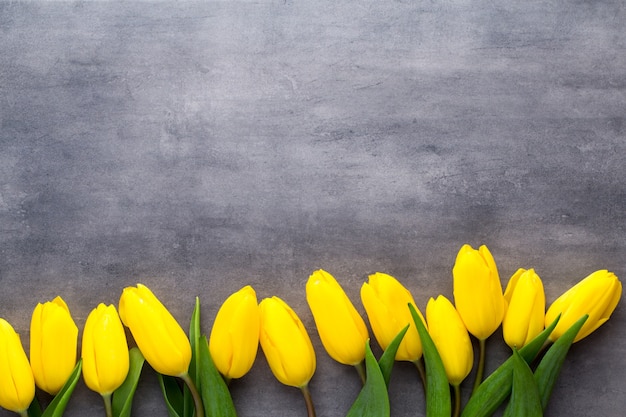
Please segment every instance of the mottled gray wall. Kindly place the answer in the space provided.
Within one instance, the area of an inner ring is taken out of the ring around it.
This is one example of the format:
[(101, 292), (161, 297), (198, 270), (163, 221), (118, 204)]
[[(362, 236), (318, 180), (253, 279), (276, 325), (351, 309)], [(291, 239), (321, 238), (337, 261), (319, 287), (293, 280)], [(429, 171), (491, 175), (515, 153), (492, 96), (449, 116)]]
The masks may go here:
[[(358, 291), (368, 274), (381, 270), (394, 275), (410, 288), (423, 310), (429, 297), (442, 293), (451, 297), (451, 266), (462, 243), (487, 244), (496, 258), (504, 284), (518, 267), (534, 267), (544, 280), (549, 302), (589, 272), (605, 268), (625, 277), (626, 159), (626, 8), (621, 0), (593, 1), (425, 1), (277, 1), (263, 0), (213, 2), (0, 2), (0, 315), (15, 325), (27, 345), (30, 315), (35, 303), (63, 295), (81, 328), (88, 313), (98, 302), (117, 303), (122, 287), (140, 282), (148, 284), (183, 323), (188, 322), (195, 296), (202, 298), (203, 328), (208, 332), (220, 302), (243, 285), (253, 284), (260, 298), (278, 294), (297, 310), (310, 331), (318, 354), (318, 371), (311, 384), (319, 416), (343, 416), (360, 388), (355, 372), (330, 360), (322, 348), (304, 297), (304, 283), (313, 269), (324, 268), (336, 276), (362, 312)], [(548, 412), (549, 416), (621, 416), (626, 408), (626, 317), (620, 305), (609, 324), (571, 349)], [(250, 375), (231, 386), (240, 416), (304, 416), (301, 394), (276, 382), (261, 354)], [(395, 367), (391, 390), (393, 416), (424, 415), (421, 387), (414, 370), (405, 363)], [(137, 417), (166, 414), (154, 374), (146, 370), (135, 402)], [(80, 382), (66, 416), (103, 415), (100, 399)], [(497, 334), (489, 343), (492, 368), (508, 354)]]

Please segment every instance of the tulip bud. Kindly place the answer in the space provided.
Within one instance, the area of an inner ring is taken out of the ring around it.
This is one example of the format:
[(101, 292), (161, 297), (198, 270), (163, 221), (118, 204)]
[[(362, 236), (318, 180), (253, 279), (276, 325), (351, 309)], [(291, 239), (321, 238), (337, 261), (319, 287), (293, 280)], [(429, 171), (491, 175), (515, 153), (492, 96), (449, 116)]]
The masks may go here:
[(435, 345), (443, 363), (449, 383), (454, 386), (458, 386), (467, 376), (471, 370), (473, 365), (473, 349), (469, 334), (462, 320), (454, 306), (446, 297), (439, 295), (436, 300), (432, 298), (428, 301), (426, 312), (429, 333)]
[(310, 276), (306, 286), (306, 293), (307, 301), (313, 315), (320, 338), (325, 349), (334, 360), (346, 365), (357, 365), (365, 359), (365, 346), (369, 336), (366, 325), (340, 285), (331, 274), (322, 270), (317, 270)]
[(260, 319), (260, 314), (255, 291), (249, 284), (228, 297), (218, 311), (212, 329), (209, 341), (209, 347), (212, 358), (219, 372), (227, 379), (239, 378), (245, 375), (251, 368), (256, 357), (259, 343)]
[(0, 406), (8, 410), (19, 413), (24, 415), (34, 398), (35, 392), (35, 383), (30, 364), (25, 353), (19, 336), (12, 327), (6, 320), (0, 318)]
[(316, 366), (316, 357), (311, 341), (303, 324), (297, 315), (282, 299), (275, 297), (263, 299), (260, 304), (261, 320), (260, 343), (268, 363), (275, 377), (282, 383), (286, 385), (300, 388), (306, 386), (314, 374)]
[(78, 329), (71, 316), (68, 306), (61, 297), (57, 296), (56, 298), (43, 304), (39, 303), (33, 311), (30, 328), (30, 362), (35, 381), (38, 387), (52, 395), (57, 394), (69, 378), (76, 364), (78, 337)]
[(152, 292), (148, 287), (138, 283), (136, 287), (126, 287), (123, 291), (119, 303), (119, 314), (122, 321), (130, 330), (139, 349), (149, 364), (160, 374), (179, 377), (187, 375), (192, 353), (189, 339), (177, 321)]
[(539, 276), (535, 273), (534, 269), (525, 270), (520, 268), (515, 273), (508, 282), (504, 295), (508, 305), (505, 309), (505, 315), (502, 323), (504, 340), (511, 348), (515, 347), (519, 349), (528, 343), (544, 329), (545, 305), (545, 297), (543, 285)]
[(129, 370), (129, 352), (125, 332), (116, 309), (113, 305), (107, 306), (101, 303), (88, 315), (84, 328), (82, 343), (82, 371), (85, 383), (92, 390), (104, 396), (112, 393), (124, 382)]
[(420, 338), (407, 304), (411, 303), (426, 326), (426, 323), (411, 294), (402, 284), (393, 277), (387, 274), (378, 272), (369, 276), (369, 282), (364, 283), (361, 288), (361, 299), (367, 314), (375, 338), (382, 349), (386, 349), (400, 331), (408, 324), (411, 324), (398, 348), (395, 359), (398, 360), (415, 362), (421, 358), (423, 352)]
[(469, 332), (480, 340), (486, 340), (500, 325), (504, 316), (505, 302), (496, 264), (488, 248), (483, 245), (477, 251), (467, 244), (462, 246), (457, 256), (453, 271), (454, 302), (457, 310)]
[(622, 284), (614, 273), (604, 270), (594, 272), (579, 282), (564, 293), (550, 305), (545, 317), (546, 325), (552, 323), (560, 313), (560, 320), (549, 338), (554, 341), (560, 337), (568, 328), (585, 314), (589, 315), (573, 342), (579, 341), (590, 334), (607, 321), (619, 302), (622, 291)]

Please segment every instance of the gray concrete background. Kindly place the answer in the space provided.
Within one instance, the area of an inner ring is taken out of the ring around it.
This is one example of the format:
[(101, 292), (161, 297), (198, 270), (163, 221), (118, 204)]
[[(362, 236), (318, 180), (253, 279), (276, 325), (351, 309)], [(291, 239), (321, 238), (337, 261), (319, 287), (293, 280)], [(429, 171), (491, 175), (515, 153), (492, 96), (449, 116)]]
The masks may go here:
[[(496, 258), (504, 286), (517, 267), (535, 268), (544, 281), (549, 302), (593, 270), (608, 268), (622, 278), (625, 272), (626, 10), (621, 0), (593, 1), (261, 1), (215, 2), (1, 2), (0, 12), (0, 315), (15, 325), (27, 346), (30, 315), (36, 303), (62, 294), (81, 328), (88, 312), (100, 302), (116, 303), (123, 287), (140, 281), (151, 287), (186, 328), (196, 295), (202, 299), (203, 329), (208, 333), (219, 304), (231, 293), (251, 283), (261, 298), (278, 294), (295, 308), (309, 329), (317, 351), (318, 369), (310, 385), (320, 417), (344, 415), (360, 388), (356, 372), (332, 361), (322, 348), (305, 301), (304, 284), (312, 270), (324, 267), (342, 283), (360, 311), (359, 288), (371, 272), (383, 271), (398, 277), (413, 293), (422, 311), (429, 297), (442, 293), (451, 298), (451, 268), (461, 244), (488, 245)], [(625, 408), (626, 318), (622, 304), (604, 327), (571, 349), (548, 410), (548, 416), (622, 416)], [(239, 416), (305, 416), (301, 393), (275, 381), (261, 353), (251, 373), (231, 386)], [(425, 415), (420, 385), (412, 366), (397, 364), (391, 388), (392, 416)], [(136, 396), (134, 416), (167, 415), (154, 374), (146, 367)], [(103, 415), (101, 401), (80, 382), (66, 416)], [(509, 354), (497, 333), (489, 342), (489, 368), (493, 368)]]

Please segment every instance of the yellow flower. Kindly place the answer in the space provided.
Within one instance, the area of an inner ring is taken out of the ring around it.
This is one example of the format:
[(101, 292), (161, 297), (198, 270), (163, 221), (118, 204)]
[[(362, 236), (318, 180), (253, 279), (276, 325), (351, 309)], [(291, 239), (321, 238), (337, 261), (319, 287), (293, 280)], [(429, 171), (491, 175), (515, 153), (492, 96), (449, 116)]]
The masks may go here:
[(307, 385), (315, 372), (316, 364), (315, 353), (311, 341), (303, 324), (297, 315), (282, 299), (275, 297), (263, 299), (260, 304), (261, 318), (260, 344), (269, 365), (276, 378), (285, 385), (301, 388)]
[(187, 374), (191, 359), (191, 348), (189, 340), (185, 333), (173, 316), (147, 287), (138, 283), (136, 287), (126, 287), (123, 291), (119, 303), (119, 314), (122, 321), (130, 330), (137, 345), (148, 363), (160, 374), (181, 377)]
[(560, 313), (560, 320), (550, 337), (553, 341), (557, 339), (572, 325), (585, 314), (590, 315), (573, 341), (579, 341), (594, 331), (610, 318), (619, 301), (622, 291), (622, 284), (614, 273), (604, 270), (597, 270), (569, 289), (550, 305), (546, 314), (545, 321), (546, 325), (552, 323)]
[(421, 313), (417, 308), (412, 295), (402, 284), (393, 277), (387, 274), (378, 272), (369, 276), (369, 282), (364, 283), (361, 288), (361, 299), (367, 314), (373, 332), (378, 343), (382, 349), (386, 349), (398, 333), (408, 324), (411, 324), (398, 348), (395, 359), (414, 362), (420, 359), (422, 355), (422, 347), (419, 335), (413, 321), (408, 304), (411, 303), (424, 323), (426, 323)]
[(61, 297), (57, 296), (56, 298), (43, 304), (39, 303), (35, 308), (32, 316), (30, 328), (30, 362), (36, 385), (43, 390), (53, 395), (57, 394), (69, 378), (76, 364), (77, 354), (78, 329), (71, 316), (68, 306)]
[(453, 271), (454, 300), (456, 308), (469, 332), (480, 340), (486, 340), (500, 325), (504, 316), (505, 302), (496, 264), (488, 248), (483, 245), (477, 251), (467, 244), (462, 246), (457, 256)]
[(458, 386), (467, 376), (471, 370), (473, 365), (473, 349), (469, 334), (462, 320), (454, 306), (446, 297), (439, 295), (436, 300), (431, 297), (427, 305), (426, 314), (429, 333), (443, 362), (447, 377), (451, 385)]
[(101, 303), (88, 315), (84, 328), (82, 343), (82, 356), (83, 362), (82, 371), (85, 383), (90, 389), (103, 395), (108, 395), (112, 393), (124, 382), (129, 370), (129, 352), (125, 332), (116, 309), (113, 305), (107, 306)]
[(260, 314), (256, 294), (253, 288), (248, 285), (228, 297), (218, 311), (212, 329), (209, 341), (210, 353), (217, 368), (227, 379), (240, 378), (250, 370), (256, 357), (259, 342), (260, 320)]
[(365, 356), (365, 346), (369, 336), (364, 320), (357, 311), (340, 285), (331, 274), (323, 270), (317, 270), (310, 276), (306, 286), (306, 293), (307, 301), (313, 315), (320, 338), (325, 349), (334, 360), (346, 365), (356, 365), (362, 362)]
[(511, 347), (521, 348), (541, 332), (544, 328), (545, 306), (545, 295), (543, 285), (539, 276), (535, 273), (534, 269), (527, 270), (520, 268), (515, 273), (508, 282), (504, 295), (505, 299), (508, 303), (502, 325), (503, 327), (503, 336), (506, 343)]
[(8, 322), (4, 319), (0, 319), (0, 406), (8, 410), (23, 414), (34, 399), (35, 391), (35, 384), (34, 379), (30, 365), (21, 343), (19, 336)]

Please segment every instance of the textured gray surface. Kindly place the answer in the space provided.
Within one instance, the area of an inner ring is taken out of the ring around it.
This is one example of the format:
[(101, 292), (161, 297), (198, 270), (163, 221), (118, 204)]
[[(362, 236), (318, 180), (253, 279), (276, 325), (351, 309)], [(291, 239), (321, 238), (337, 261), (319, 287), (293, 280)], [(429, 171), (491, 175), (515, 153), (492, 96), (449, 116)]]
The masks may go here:
[[(140, 281), (150, 286), (183, 324), (188, 321), (196, 294), (202, 299), (203, 329), (208, 332), (220, 302), (243, 285), (253, 284), (260, 298), (278, 294), (294, 307), (310, 330), (318, 355), (318, 371), (310, 384), (320, 417), (343, 416), (360, 388), (355, 372), (330, 360), (320, 345), (304, 296), (304, 284), (311, 271), (322, 267), (336, 276), (362, 312), (357, 292), (368, 274), (381, 270), (397, 277), (411, 289), (423, 310), (429, 297), (442, 293), (451, 297), (451, 266), (462, 243), (487, 244), (496, 258), (504, 285), (517, 267), (534, 267), (543, 279), (549, 301), (590, 272), (605, 268), (625, 277), (626, 159), (626, 10), (621, 1), (258, 1), (218, 2), (104, 2), (0, 3), (0, 315), (12, 322), (27, 344), (29, 316), (36, 303), (62, 294), (81, 328), (90, 309), (100, 302), (116, 303), (123, 287)], [(548, 410), (548, 416), (622, 416), (626, 405), (626, 319), (621, 304), (608, 325), (572, 348)], [(300, 393), (275, 381), (261, 353), (251, 373), (231, 387), (240, 416), (296, 416), (305, 414)], [(404, 363), (395, 367), (390, 396), (395, 416), (424, 415), (421, 387), (414, 370)], [(135, 401), (135, 417), (166, 415), (154, 373), (146, 370)], [(103, 414), (101, 403), (81, 382), (68, 408), (67, 417)], [(498, 334), (489, 341), (491, 368), (507, 354)]]

